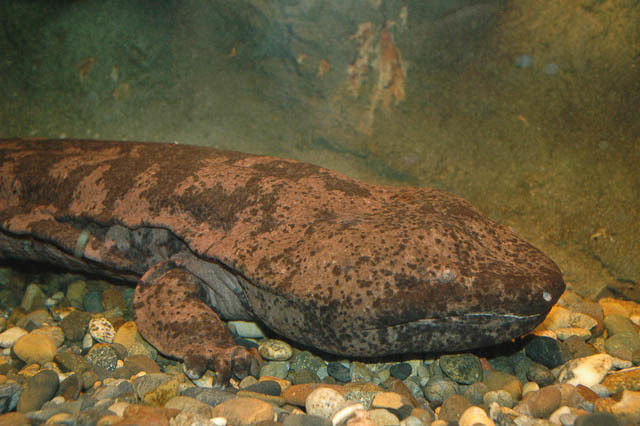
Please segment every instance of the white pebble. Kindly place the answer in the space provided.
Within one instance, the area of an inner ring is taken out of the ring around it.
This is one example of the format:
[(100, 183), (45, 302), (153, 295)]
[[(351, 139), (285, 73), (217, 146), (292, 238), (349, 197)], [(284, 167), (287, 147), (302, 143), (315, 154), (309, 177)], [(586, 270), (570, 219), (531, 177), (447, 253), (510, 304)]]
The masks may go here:
[(0, 334), (0, 347), (5, 348), (9, 348), (13, 346), (18, 339), (28, 333), (27, 331), (19, 327), (13, 327), (6, 330)]
[(589, 387), (593, 386), (601, 382), (607, 373), (612, 368), (613, 362), (612, 357), (607, 354), (597, 354), (591, 356), (575, 359), (568, 362), (561, 367), (558, 374), (558, 381), (561, 383), (567, 383), (576, 386), (580, 384)]
[(331, 420), (333, 425), (344, 424), (348, 419), (354, 415), (356, 410), (365, 410), (364, 406), (361, 403), (353, 401), (346, 401), (344, 407), (340, 408), (332, 415)]
[(94, 339), (99, 342), (104, 343), (112, 343), (115, 335), (115, 329), (107, 319), (103, 315), (99, 315), (92, 318), (89, 323), (89, 332)]
[(458, 424), (461, 426), (495, 426), (495, 423), (490, 419), (482, 408), (475, 406), (471, 406), (464, 411), (461, 416)]
[(307, 397), (305, 405), (307, 414), (319, 416), (325, 418), (330, 418), (338, 409), (344, 405), (345, 399), (340, 393), (333, 389), (324, 387), (320, 387), (311, 392)]

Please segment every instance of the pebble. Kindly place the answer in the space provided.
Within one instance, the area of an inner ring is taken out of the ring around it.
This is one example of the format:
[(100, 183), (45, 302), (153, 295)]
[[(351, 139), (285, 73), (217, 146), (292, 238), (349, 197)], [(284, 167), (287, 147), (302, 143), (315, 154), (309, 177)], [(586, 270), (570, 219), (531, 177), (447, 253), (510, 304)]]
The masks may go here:
[(487, 406), (494, 402), (498, 403), (502, 407), (512, 408), (514, 405), (514, 400), (511, 394), (504, 390), (498, 390), (496, 391), (489, 391), (484, 394), (481, 402)]
[(280, 340), (272, 339), (267, 339), (259, 344), (258, 351), (262, 357), (266, 360), (283, 361), (290, 359), (293, 355), (293, 351), (290, 345)]
[(483, 399), (487, 392), (489, 392), (488, 388), (485, 384), (480, 382), (476, 382), (468, 386), (464, 391), (463, 396), (470, 402), (474, 405), (480, 405), (483, 403)]
[(179, 396), (180, 392), (180, 384), (177, 379), (171, 378), (171, 379), (161, 384), (141, 397), (141, 401), (147, 405), (158, 406), (163, 406), (172, 398)]
[(409, 416), (401, 421), (401, 425), (404, 426), (424, 426), (426, 422), (421, 421), (418, 417), (413, 416)]
[(532, 381), (524, 384), (522, 388), (522, 394), (524, 397), (527, 393), (532, 392), (539, 390), (540, 386), (536, 382)]
[(336, 411), (344, 405), (346, 400), (342, 394), (330, 388), (324, 387), (319, 387), (311, 392), (308, 396), (305, 403), (306, 412), (311, 415), (314, 415), (326, 418), (330, 418)]
[(346, 389), (342, 386), (338, 385), (330, 385), (319, 383), (315, 383), (311, 384), (307, 384), (293, 385), (284, 390), (281, 396), (284, 398), (286, 403), (302, 407), (306, 405), (307, 398), (313, 391), (321, 387), (333, 389), (343, 395), (346, 393)]
[(98, 315), (91, 318), (88, 325), (90, 334), (97, 342), (106, 343), (112, 343), (114, 339), (116, 333), (114, 328), (110, 322), (102, 315)]
[(128, 380), (120, 379), (106, 384), (102, 387), (98, 389), (93, 393), (93, 397), (98, 400), (119, 398), (127, 395), (133, 393), (133, 386)]
[(319, 357), (310, 353), (309, 351), (302, 351), (297, 353), (293, 359), (291, 367), (294, 371), (298, 371), (303, 369), (307, 369), (316, 372), (322, 367), (325, 366), (325, 362)]
[(251, 392), (259, 393), (267, 395), (278, 396), (281, 394), (282, 390), (281, 385), (277, 381), (271, 380), (261, 380), (256, 383), (243, 388), (243, 390)]
[(102, 293), (96, 290), (92, 290), (87, 292), (83, 297), (83, 306), (84, 310), (90, 313), (99, 313), (105, 311), (102, 302)]
[(548, 418), (555, 410), (559, 408), (561, 401), (561, 393), (559, 389), (553, 386), (546, 386), (534, 392), (529, 393), (519, 405), (514, 408), (515, 411), (528, 415), (535, 418)]
[(61, 396), (68, 401), (73, 401), (77, 400), (80, 395), (82, 388), (82, 382), (80, 377), (76, 374), (72, 374), (64, 379), (60, 384), (57, 394)]
[(60, 325), (64, 333), (66, 339), (72, 342), (76, 342), (81, 340), (84, 338), (86, 330), (91, 319), (91, 314), (78, 310), (74, 310), (70, 312), (61, 320)]
[(74, 372), (80, 374), (92, 368), (91, 363), (83, 356), (67, 351), (61, 351), (57, 353), (54, 359), (57, 364), (63, 372)]
[(315, 383), (320, 382), (319, 376), (314, 372), (308, 369), (304, 368), (304, 369), (292, 372), (288, 376), (292, 383), (296, 385), (298, 384)]
[(570, 337), (564, 341), (564, 346), (567, 351), (571, 359), (586, 357), (598, 353), (597, 349), (591, 344), (587, 343), (581, 338), (576, 338)]
[(159, 365), (155, 362), (150, 357), (142, 355), (133, 355), (127, 356), (124, 360), (124, 365), (132, 374), (136, 374), (140, 372), (153, 373), (160, 373), (161, 369)]
[(142, 399), (150, 392), (156, 389), (163, 384), (171, 380), (172, 376), (168, 374), (164, 373), (154, 373), (138, 376), (133, 382), (133, 389), (139, 398)]
[(552, 338), (541, 336), (536, 336), (526, 345), (525, 350), (526, 355), (534, 361), (546, 366), (550, 368), (554, 368), (561, 365), (570, 359), (568, 355), (561, 345), (561, 343)]
[(266, 337), (261, 328), (254, 322), (244, 321), (229, 321), (227, 324), (232, 333), (241, 337), (248, 338), (253, 338), (257, 339)]
[(378, 377), (364, 364), (361, 362), (352, 362), (352, 375), (351, 380), (354, 382), (369, 382), (378, 383), (379, 381)]
[[(632, 365), (640, 360), (638, 337), (640, 304), (607, 298), (594, 303), (568, 293), (536, 332), (544, 336), (532, 336), (522, 351), (484, 359), (472, 354), (445, 355), (435, 358), (372, 363), (349, 360), (325, 359), (313, 353), (292, 348), (289, 344), (275, 338), (253, 343), (266, 359), (259, 380), (250, 376), (240, 381), (239, 388), (213, 389), (213, 372), (207, 371), (202, 380), (190, 382), (175, 363), (162, 357), (142, 339), (131, 317), (132, 288), (126, 291), (102, 282), (65, 278), (67, 295), (105, 310), (94, 317), (75, 303), (76, 309), (62, 306), (66, 300), (56, 297), (50, 313), (34, 305), (30, 312), (8, 312), (3, 317), (9, 329), (0, 333), (0, 346), (32, 363), (37, 360), (24, 355), (24, 342), (37, 336), (38, 363), (25, 364), (9, 357), (0, 360), (0, 413), (0, 425), (8, 413), (18, 422), (100, 424), (124, 423), (180, 425), (201, 424), (323, 425), (336, 424), (360, 425), (393, 424), (412, 426), (458, 422), (463, 425), (530, 424), (552, 421), (558, 424), (600, 424), (604, 421), (631, 424), (640, 423), (640, 368)], [(81, 351), (80, 342), (87, 335), (86, 352)], [(26, 415), (16, 413), (19, 404)]]
[(4, 348), (8, 348), (12, 347), (19, 338), (30, 333), (22, 328), (18, 327), (12, 327), (0, 333), (0, 347)]
[[(128, 352), (129, 355), (140, 355), (148, 357), (154, 360), (156, 359), (158, 354), (157, 350), (147, 343), (143, 341), (136, 341), (129, 347)], [(116, 343), (115, 340), (114, 338), (114, 343)]]
[(137, 326), (134, 321), (129, 321), (122, 324), (118, 329), (114, 337), (113, 342), (121, 344), (129, 351), (134, 344), (134, 343), (139, 342), (141, 338), (137, 330)]
[(590, 330), (598, 325), (598, 320), (587, 314), (580, 312), (575, 312), (560, 306), (556, 305), (551, 310), (543, 323), (544, 326), (550, 330), (555, 331), (559, 329), (570, 328), (577, 328), (589, 331)]
[(277, 417), (274, 409), (269, 403), (253, 398), (248, 398), (241, 397), (232, 399), (213, 407), (212, 413), (214, 417), (223, 417), (227, 419), (230, 425), (248, 425), (266, 421), (275, 421)]
[(323, 418), (318, 416), (307, 415), (303, 413), (297, 413), (287, 416), (283, 423), (283, 426), (331, 426), (334, 424), (328, 419)]
[(604, 326), (609, 336), (621, 333), (633, 333), (637, 334), (636, 326), (633, 323), (629, 318), (619, 314), (609, 314), (604, 319)]
[(632, 332), (625, 332), (616, 334), (606, 339), (604, 345), (606, 352), (614, 356), (627, 360), (631, 360), (634, 352), (640, 350), (640, 335), (636, 331)]
[(461, 353), (463, 354), (451, 355), (445, 355), (440, 358), (439, 363), (441, 369), (451, 379), (460, 384), (470, 384), (482, 380), (483, 374), (481, 362), (477, 356), (469, 353)]
[(52, 361), (57, 353), (57, 347), (51, 338), (45, 334), (38, 334), (30, 333), (19, 338), (12, 347), (14, 354), (23, 361), (28, 364), (36, 363), (42, 365)]
[(640, 391), (623, 390), (621, 398), (608, 407), (607, 411), (617, 415), (618, 418), (629, 424), (640, 424)]
[(576, 418), (574, 425), (577, 426), (623, 426), (621, 422), (613, 415), (608, 413), (594, 413), (580, 416)]
[[(156, 407), (133, 404), (127, 407), (123, 414), (124, 421), (121, 422), (126, 425), (149, 425), (168, 426), (170, 418), (178, 414), (176, 409), (166, 409), (162, 407)], [(94, 415), (87, 419), (79, 419), (79, 424), (94, 424), (98, 423), (98, 420), (109, 414), (109, 412), (101, 411), (92, 413)], [(95, 420), (91, 418), (99, 418)]]
[(457, 423), (461, 416), (464, 411), (472, 405), (464, 396), (458, 394), (454, 394), (447, 398), (443, 403), (438, 414), (438, 418), (446, 421), (452, 423)]
[(331, 423), (335, 425), (344, 423), (351, 417), (355, 416), (356, 411), (365, 411), (364, 406), (360, 403), (353, 401), (345, 401), (345, 404), (335, 412), (333, 414), (331, 418)]
[(494, 426), (495, 424), (488, 416), (485, 411), (481, 408), (476, 406), (469, 407), (463, 412), (458, 421), (459, 426)]
[(441, 403), (447, 398), (457, 393), (458, 389), (455, 383), (449, 379), (439, 378), (435, 378), (429, 380), (423, 391), (425, 397), (429, 402), (437, 404)]
[(56, 372), (47, 369), (40, 372), (28, 380), (19, 398), (17, 405), (17, 411), (25, 413), (32, 411), (39, 410), (45, 402), (50, 400), (57, 392), (59, 384), (58, 376)]
[(60, 347), (64, 342), (65, 337), (64, 333), (60, 327), (44, 325), (40, 328), (35, 329), (31, 333), (35, 335), (39, 335), (40, 334), (45, 335), (50, 338), (56, 347)]
[(116, 369), (118, 360), (118, 355), (115, 349), (111, 346), (103, 343), (100, 343), (95, 345), (91, 348), (86, 356), (87, 361), (96, 366), (104, 369), (108, 371), (113, 371)]
[(90, 350), (95, 342), (93, 338), (90, 333), (86, 333), (83, 338), (82, 341), (82, 345), (81, 343), (82, 350), (86, 352)]
[(280, 387), (281, 391), (283, 391), (288, 388), (292, 385), (291, 381), (286, 379), (282, 379), (275, 377), (264, 376), (259, 379), (260, 382), (264, 381), (273, 382), (277, 382)]
[(8, 413), (0, 415), (0, 426), (30, 426), (31, 423), (25, 414), (18, 412), (8, 412)]
[(334, 378), (339, 382), (345, 383), (351, 381), (351, 370), (340, 362), (330, 362), (327, 366), (327, 371), (328, 375)]
[(598, 354), (587, 357), (572, 360), (563, 365), (558, 374), (558, 381), (561, 383), (567, 383), (575, 386), (580, 385), (591, 387), (600, 383), (608, 372), (613, 367), (613, 362), (611, 356), (607, 354)]
[(592, 337), (592, 335), (590, 331), (586, 329), (582, 328), (574, 327), (570, 327), (566, 328), (563, 328), (555, 330), (556, 337), (560, 340), (564, 341), (570, 338), (575, 337), (579, 338), (585, 341)]
[(382, 383), (386, 381), (392, 377), (390, 371), (390, 369), (384, 369), (380, 370), (376, 371), (378, 372), (373, 372), (377, 375), (376, 382), (378, 383)]
[(221, 403), (234, 398), (236, 396), (232, 393), (228, 392), (219, 389), (205, 388), (199, 388), (195, 386), (186, 388), (182, 393), (183, 396), (189, 396), (194, 398), (199, 401), (211, 406), (215, 406)]
[[(408, 380), (406, 383), (398, 379), (391, 379), (384, 383), (388, 392), (394, 392), (401, 395), (408, 400), (413, 407), (418, 407), (419, 403), (416, 397), (411, 390), (407, 385), (408, 384), (415, 383), (411, 380)], [(422, 398), (422, 393), (420, 393), (420, 398)]]
[(86, 282), (83, 280), (77, 280), (68, 285), (66, 293), (66, 298), (68, 299), (72, 306), (78, 309), (83, 309), (83, 303), (84, 295), (88, 292)]
[(1, 409), (0, 412), (12, 411), (16, 409), (19, 399), (23, 390), (21, 385), (14, 381), (10, 381), (0, 384), (0, 405)]
[(41, 289), (37, 284), (31, 284), (27, 286), (21, 302), (20, 306), (26, 313), (36, 308), (44, 307), (47, 297), (45, 293)]
[(371, 403), (370, 408), (374, 409), (377, 408), (382, 408), (387, 410), (402, 420), (410, 415), (414, 407), (410, 400), (402, 395), (394, 392), (381, 392), (376, 394)]
[(546, 367), (537, 363), (533, 363), (527, 370), (526, 374), (526, 378), (540, 386), (544, 386), (549, 385), (555, 382), (556, 378), (552, 371)]
[[(357, 423), (347, 423), (351, 425), (355, 424), (360, 425), (384, 425), (391, 426), (400, 425), (400, 420), (393, 414), (386, 410), (382, 409), (374, 409), (363, 413), (359, 420), (361, 421)], [(366, 423), (364, 416), (368, 416), (372, 423)]]
[(369, 409), (374, 398), (375, 398), (376, 394), (384, 390), (372, 383), (357, 384), (353, 383), (348, 389), (344, 395), (347, 400), (357, 401), (362, 403), (365, 409)]
[(20, 319), (16, 324), (17, 326), (25, 329), (29, 331), (42, 327), (50, 321), (51, 317), (48, 311), (44, 309), (37, 309), (30, 312)]
[(198, 400), (194, 398), (185, 396), (175, 396), (167, 401), (164, 405), (165, 408), (169, 408), (176, 409), (180, 411), (184, 411), (196, 414), (203, 417), (203, 418), (208, 419), (214, 416), (212, 411), (213, 407)]
[(398, 379), (403, 380), (407, 378), (411, 375), (412, 371), (412, 366), (408, 363), (404, 362), (404, 363), (395, 364), (390, 367), (389, 371), (390, 375)]
[(605, 377), (601, 383), (612, 395), (626, 389), (633, 390), (640, 390), (640, 367), (633, 367), (631, 368), (627, 368), (617, 371), (612, 372)]
[(128, 309), (126, 300), (122, 292), (112, 288), (107, 288), (102, 293), (102, 303), (105, 311), (115, 310), (121, 314), (125, 313)]
[(283, 379), (287, 377), (289, 372), (289, 363), (284, 361), (272, 361), (264, 364), (260, 371), (260, 376), (271, 376)]

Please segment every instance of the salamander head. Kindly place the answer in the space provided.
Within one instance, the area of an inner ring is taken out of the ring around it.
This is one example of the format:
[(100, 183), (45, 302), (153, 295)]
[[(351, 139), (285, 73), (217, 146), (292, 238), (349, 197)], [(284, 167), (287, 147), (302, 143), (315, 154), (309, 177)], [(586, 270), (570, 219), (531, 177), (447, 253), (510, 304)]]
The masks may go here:
[(306, 280), (297, 285), (272, 289), (263, 295), (264, 321), (274, 329), (294, 340), (337, 354), (359, 356), (373, 356), (396, 353), (453, 351), (488, 346), (523, 335), (540, 323), (565, 289), (562, 276), (556, 264), (540, 251), (518, 237), (510, 230), (483, 217), (467, 203), (449, 194), (436, 192), (440, 208), (424, 210), (422, 215), (409, 214), (396, 203), (388, 215), (377, 215), (351, 221), (337, 232), (335, 223), (315, 223), (316, 234), (326, 236), (319, 240), (310, 240), (298, 249)]

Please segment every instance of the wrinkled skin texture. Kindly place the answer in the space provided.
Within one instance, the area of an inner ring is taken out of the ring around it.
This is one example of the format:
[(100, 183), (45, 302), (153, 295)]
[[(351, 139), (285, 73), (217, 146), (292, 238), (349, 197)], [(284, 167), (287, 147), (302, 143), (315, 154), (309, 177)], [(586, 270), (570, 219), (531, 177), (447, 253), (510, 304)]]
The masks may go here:
[(541, 322), (565, 288), (559, 269), (548, 257), (504, 227), (484, 217), (469, 203), (449, 193), (429, 188), (394, 188), (363, 183), (331, 171), (296, 161), (174, 144), (85, 141), (37, 141), (16, 139), (0, 141), (0, 257), (43, 261), (139, 282), (135, 301), (136, 319), (142, 334), (165, 354), (184, 359), (193, 376), (200, 375), (205, 367), (215, 367), (223, 381), (233, 372), (239, 377), (257, 371), (258, 356), (234, 345), (221, 319), (258, 319), (277, 332), (293, 340), (331, 353), (353, 356), (374, 356), (397, 353), (462, 350), (496, 344), (525, 334)]

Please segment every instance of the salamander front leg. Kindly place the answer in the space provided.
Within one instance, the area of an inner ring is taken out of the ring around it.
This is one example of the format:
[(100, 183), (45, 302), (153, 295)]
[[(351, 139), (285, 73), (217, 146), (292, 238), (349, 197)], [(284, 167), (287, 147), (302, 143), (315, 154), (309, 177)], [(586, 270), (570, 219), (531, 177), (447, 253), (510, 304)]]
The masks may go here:
[(207, 368), (215, 370), (217, 376), (216, 383), (221, 386), (227, 383), (232, 374), (239, 378), (249, 375), (257, 375), (262, 361), (256, 350), (249, 350), (235, 343), (225, 324), (216, 313), (204, 301), (203, 283), (195, 276), (174, 261), (168, 261), (159, 264), (148, 270), (140, 280), (136, 289), (134, 302), (135, 320), (141, 335), (163, 354), (183, 360), (186, 374), (191, 378), (197, 378), (203, 375)]

